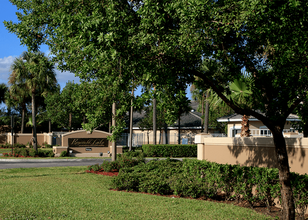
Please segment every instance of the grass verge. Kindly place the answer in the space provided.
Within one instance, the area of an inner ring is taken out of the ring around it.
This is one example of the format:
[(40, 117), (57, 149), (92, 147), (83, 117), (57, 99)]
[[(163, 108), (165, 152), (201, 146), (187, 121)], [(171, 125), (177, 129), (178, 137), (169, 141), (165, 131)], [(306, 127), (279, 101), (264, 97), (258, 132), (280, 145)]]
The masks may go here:
[(0, 214), (0, 219), (269, 219), (269, 217), (258, 214), (252, 210), (222, 203), (216, 203), (198, 200), (172, 198), (142, 194), (112, 191), (108, 190), (112, 177), (90, 174), (83, 172), (87, 167), (55, 167), (51, 168), (36, 168), (0, 170), (0, 205), (1, 209)]

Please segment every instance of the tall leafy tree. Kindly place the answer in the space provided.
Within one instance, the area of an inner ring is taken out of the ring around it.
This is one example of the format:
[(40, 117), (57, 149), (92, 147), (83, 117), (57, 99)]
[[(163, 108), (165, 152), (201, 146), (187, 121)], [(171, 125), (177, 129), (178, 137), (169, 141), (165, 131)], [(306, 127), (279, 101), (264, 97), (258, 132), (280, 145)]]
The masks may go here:
[[(55, 93), (50, 93), (45, 99), (47, 115), (51, 120), (52, 123), (56, 123), (62, 127), (63, 128), (67, 128), (65, 129), (71, 130), (73, 126), (72, 117), (81, 119), (82, 117), (78, 110), (77, 112), (76, 109), (75, 104), (77, 89), (78, 89), (78, 85), (73, 83), (73, 82), (68, 81), (63, 89), (61, 92), (59, 87)], [(81, 127), (81, 122), (80, 125)]]
[[(308, 7), (305, 1), (272, 1), (268, 2), (258, 1), (189, 1), (183, 0), (176, 3), (172, 2), (154, 1), (144, 1), (143, 7), (138, 12), (142, 18), (141, 25), (140, 39), (148, 39), (142, 44), (150, 44), (160, 38), (159, 32), (164, 25), (157, 25), (157, 21), (164, 22), (170, 17), (169, 21), (174, 20), (173, 24), (176, 28), (167, 32), (163, 43), (165, 47), (162, 56), (166, 61), (173, 57), (174, 62), (165, 62), (169, 65), (173, 65), (175, 61), (182, 61), (184, 68), (188, 66), (189, 73), (202, 79), (203, 83), (211, 87), (224, 102), (236, 112), (243, 115), (252, 115), (264, 123), (272, 132), (275, 145), (276, 155), (280, 178), (283, 210), (284, 219), (295, 219), (295, 213), (294, 204), (290, 182), (290, 174), (288, 158), (285, 141), (282, 133), (287, 117), (306, 96), (308, 78), (306, 65), (307, 59), (307, 48), (306, 44), (307, 36), (306, 16), (308, 11)], [(253, 78), (251, 90), (254, 95), (250, 97), (251, 101), (244, 103), (239, 103), (235, 100), (228, 98), (225, 94), (231, 93), (230, 88), (223, 85), (240, 78), (243, 70), (249, 72)], [(220, 61), (227, 70), (221, 77), (214, 77), (212, 73), (205, 74), (197, 69), (198, 65), (201, 61), (201, 57), (207, 57)]]
[[(285, 141), (282, 133), (287, 117), (306, 96), (308, 78), (306, 65), (307, 59), (307, 47), (305, 43), (307, 39), (307, 31), (306, 18), (308, 7), (305, 1), (270, 1), (265, 3), (261, 1), (188, 1), (184, 0), (177, 3), (166, 3), (160, 8), (155, 5), (158, 1), (145, 1), (143, 8), (138, 11), (142, 18), (143, 25), (158, 32), (162, 26), (152, 23), (165, 19), (166, 14), (173, 18), (178, 18), (177, 29), (166, 36), (164, 55), (166, 59), (171, 56), (176, 60), (180, 60), (188, 66), (192, 74), (202, 79), (203, 83), (208, 85), (217, 93), (220, 98), (236, 112), (243, 115), (252, 115), (260, 120), (271, 130), (274, 140), (280, 178), (283, 210), (284, 219), (294, 219), (295, 215), (294, 204), (290, 182), (290, 172)], [(240, 78), (243, 69), (249, 72), (253, 78), (251, 89), (254, 95), (251, 99), (252, 106), (238, 102), (224, 95), (230, 93), (230, 88), (221, 86)], [(227, 69), (226, 73), (216, 78), (211, 74), (205, 74), (197, 70), (196, 60), (187, 58), (201, 57), (202, 56), (220, 60)], [(156, 40), (161, 35), (157, 34), (151, 38)], [(164, 10), (164, 13), (157, 13), (158, 10)], [(150, 36), (144, 30), (143, 35)], [(263, 113), (257, 112), (258, 108)], [(155, 15), (156, 19), (151, 19)]]
[[(236, 112), (243, 115), (251, 115), (259, 119), (271, 130), (274, 140), (280, 178), (283, 212), (284, 219), (295, 219), (294, 204), (290, 182), (290, 173), (285, 141), (282, 134), (283, 128), (288, 116), (306, 96), (308, 82), (307, 71), (307, 22), (308, 6), (305, 0), (264, 1), (260, 0), (237, 1), (231, 0), (187, 0), (167, 1), (163, 0), (125, 1), (84, 1), (65, 1), (61, 0), (31, 1), (10, 0), (24, 11), (18, 15), (20, 23), (6, 22), (6, 27), (20, 37), (23, 44), (35, 50), (42, 43), (48, 43), (61, 69), (69, 69), (81, 77), (89, 79), (100, 79), (108, 92), (112, 91), (116, 101), (123, 91), (130, 91), (123, 82), (130, 82), (133, 77), (131, 68), (137, 65), (140, 70), (134, 75), (139, 82), (144, 80), (157, 86), (166, 85), (176, 86), (177, 82), (193, 83), (195, 75), (214, 90), (222, 100)], [(251, 89), (254, 95), (251, 99), (252, 106), (239, 103), (225, 96), (225, 92), (230, 93), (230, 88), (223, 85), (240, 78), (243, 69), (251, 74), (253, 81)], [(205, 74), (198, 69), (203, 57), (219, 60), (227, 70), (223, 75), (215, 77), (212, 73)], [(257, 111), (258, 108), (263, 114)]]

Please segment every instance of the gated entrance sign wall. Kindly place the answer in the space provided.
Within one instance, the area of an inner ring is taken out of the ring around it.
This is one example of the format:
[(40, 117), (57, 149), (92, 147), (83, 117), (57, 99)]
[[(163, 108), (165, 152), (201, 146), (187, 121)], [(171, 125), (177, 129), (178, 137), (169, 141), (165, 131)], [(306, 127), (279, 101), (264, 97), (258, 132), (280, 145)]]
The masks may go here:
[[(69, 151), (70, 156), (83, 157), (99, 157), (101, 156), (106, 157), (111, 155), (107, 152), (112, 152), (112, 144), (107, 139), (108, 136), (111, 136), (111, 134), (103, 131), (95, 130), (91, 133), (84, 130), (78, 130), (80, 131), (69, 132), (62, 135), (62, 147), (67, 147), (68, 153)], [(122, 154), (122, 147), (117, 147), (117, 152)]]

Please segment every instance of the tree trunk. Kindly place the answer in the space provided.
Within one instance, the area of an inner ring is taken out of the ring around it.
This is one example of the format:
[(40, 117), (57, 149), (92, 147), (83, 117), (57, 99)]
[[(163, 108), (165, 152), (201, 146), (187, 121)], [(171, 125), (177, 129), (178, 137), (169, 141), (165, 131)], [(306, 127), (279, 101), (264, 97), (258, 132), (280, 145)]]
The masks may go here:
[(22, 109), (21, 124), (21, 133), (24, 133), (24, 129), (25, 119), (25, 114), (26, 108), (24, 104), (22, 105)]
[(283, 219), (295, 219), (295, 209), (294, 205), (293, 194), (290, 181), (290, 172), (289, 167), (288, 156), (286, 147), (286, 143), (282, 133), (283, 128), (275, 129), (271, 129), (275, 146), (275, 150), (277, 161), (279, 172), (279, 180), (281, 185), (281, 189), (282, 209)]
[(241, 125), (242, 125), (241, 129), (241, 133), (240, 136), (243, 137), (248, 137), (250, 136), (249, 123), (249, 116), (245, 115), (243, 115)]
[(132, 89), (132, 95), (131, 104), (130, 113), (130, 117), (129, 126), (130, 124), (129, 131), (129, 151), (133, 150), (132, 149), (132, 145), (133, 133), (133, 101), (134, 93), (134, 89)]
[(33, 131), (33, 148), (36, 152), (37, 150), (37, 141), (36, 126), (36, 119), (35, 104), (35, 93), (32, 92), (32, 115)]
[(156, 130), (156, 98), (154, 98), (153, 101), (153, 143), (155, 146), (156, 142), (156, 134), (157, 136), (156, 132), (157, 128)]
[(305, 138), (308, 137), (308, 123), (304, 123), (303, 128), (303, 135)]
[(49, 121), (49, 133), (51, 133), (51, 120), (49, 119), (48, 123)]
[(166, 122), (164, 125), (165, 141), (165, 144), (168, 144), (168, 128)]
[(181, 132), (180, 120), (180, 116), (181, 116), (179, 113), (178, 120), (178, 144), (181, 144), (181, 133), (180, 130)]
[[(205, 96), (203, 91), (201, 103), (202, 106), (200, 107), (202, 107), (201, 112), (202, 117), (204, 114), (204, 102), (205, 98), (204, 100)], [(204, 119), (205, 118), (201, 117), (201, 132), (205, 131), (204, 130), (204, 126), (205, 128), (204, 123)]]
[(71, 131), (72, 123), (72, 113), (69, 113), (69, 131)]
[[(117, 155), (116, 143), (115, 139), (112, 143), (112, 161), (116, 161)], [(115, 101), (112, 105), (112, 126), (115, 127), (116, 125), (115, 117), (116, 115), (116, 105)]]
[(204, 123), (204, 133), (208, 133), (209, 121), (209, 100), (208, 102), (209, 94), (209, 90), (207, 90), (206, 97), (206, 104), (205, 108)]

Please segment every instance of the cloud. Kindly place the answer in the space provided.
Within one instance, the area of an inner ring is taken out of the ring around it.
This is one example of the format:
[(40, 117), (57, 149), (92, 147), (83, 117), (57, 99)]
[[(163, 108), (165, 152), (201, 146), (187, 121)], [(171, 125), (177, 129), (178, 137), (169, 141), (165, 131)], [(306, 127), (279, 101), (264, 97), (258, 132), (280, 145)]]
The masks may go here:
[[(8, 79), (11, 73), (10, 68), (13, 62), (16, 57), (12, 56), (7, 56), (9, 57), (0, 58), (0, 83), (3, 83), (7, 84), (8, 83)], [(66, 84), (66, 82), (71, 81), (73, 81), (77, 83), (79, 82), (79, 78), (77, 77), (75, 77), (74, 73), (68, 72), (69, 71), (63, 72), (62, 72), (57, 69), (55, 71), (57, 80), (61, 87), (62, 89)]]
[(56, 70), (56, 76), (57, 80), (61, 87), (61, 88), (65, 87), (66, 83), (69, 81), (75, 81), (73, 82), (77, 83), (79, 82), (79, 78), (75, 76), (75, 74), (71, 72), (65, 71), (66, 72), (62, 72), (57, 69)]
[(10, 67), (13, 62), (15, 58), (16, 57), (11, 56), (7, 56), (9, 57), (0, 58), (0, 82), (3, 83), (7, 83), (9, 76), (11, 72), (10, 71)]

